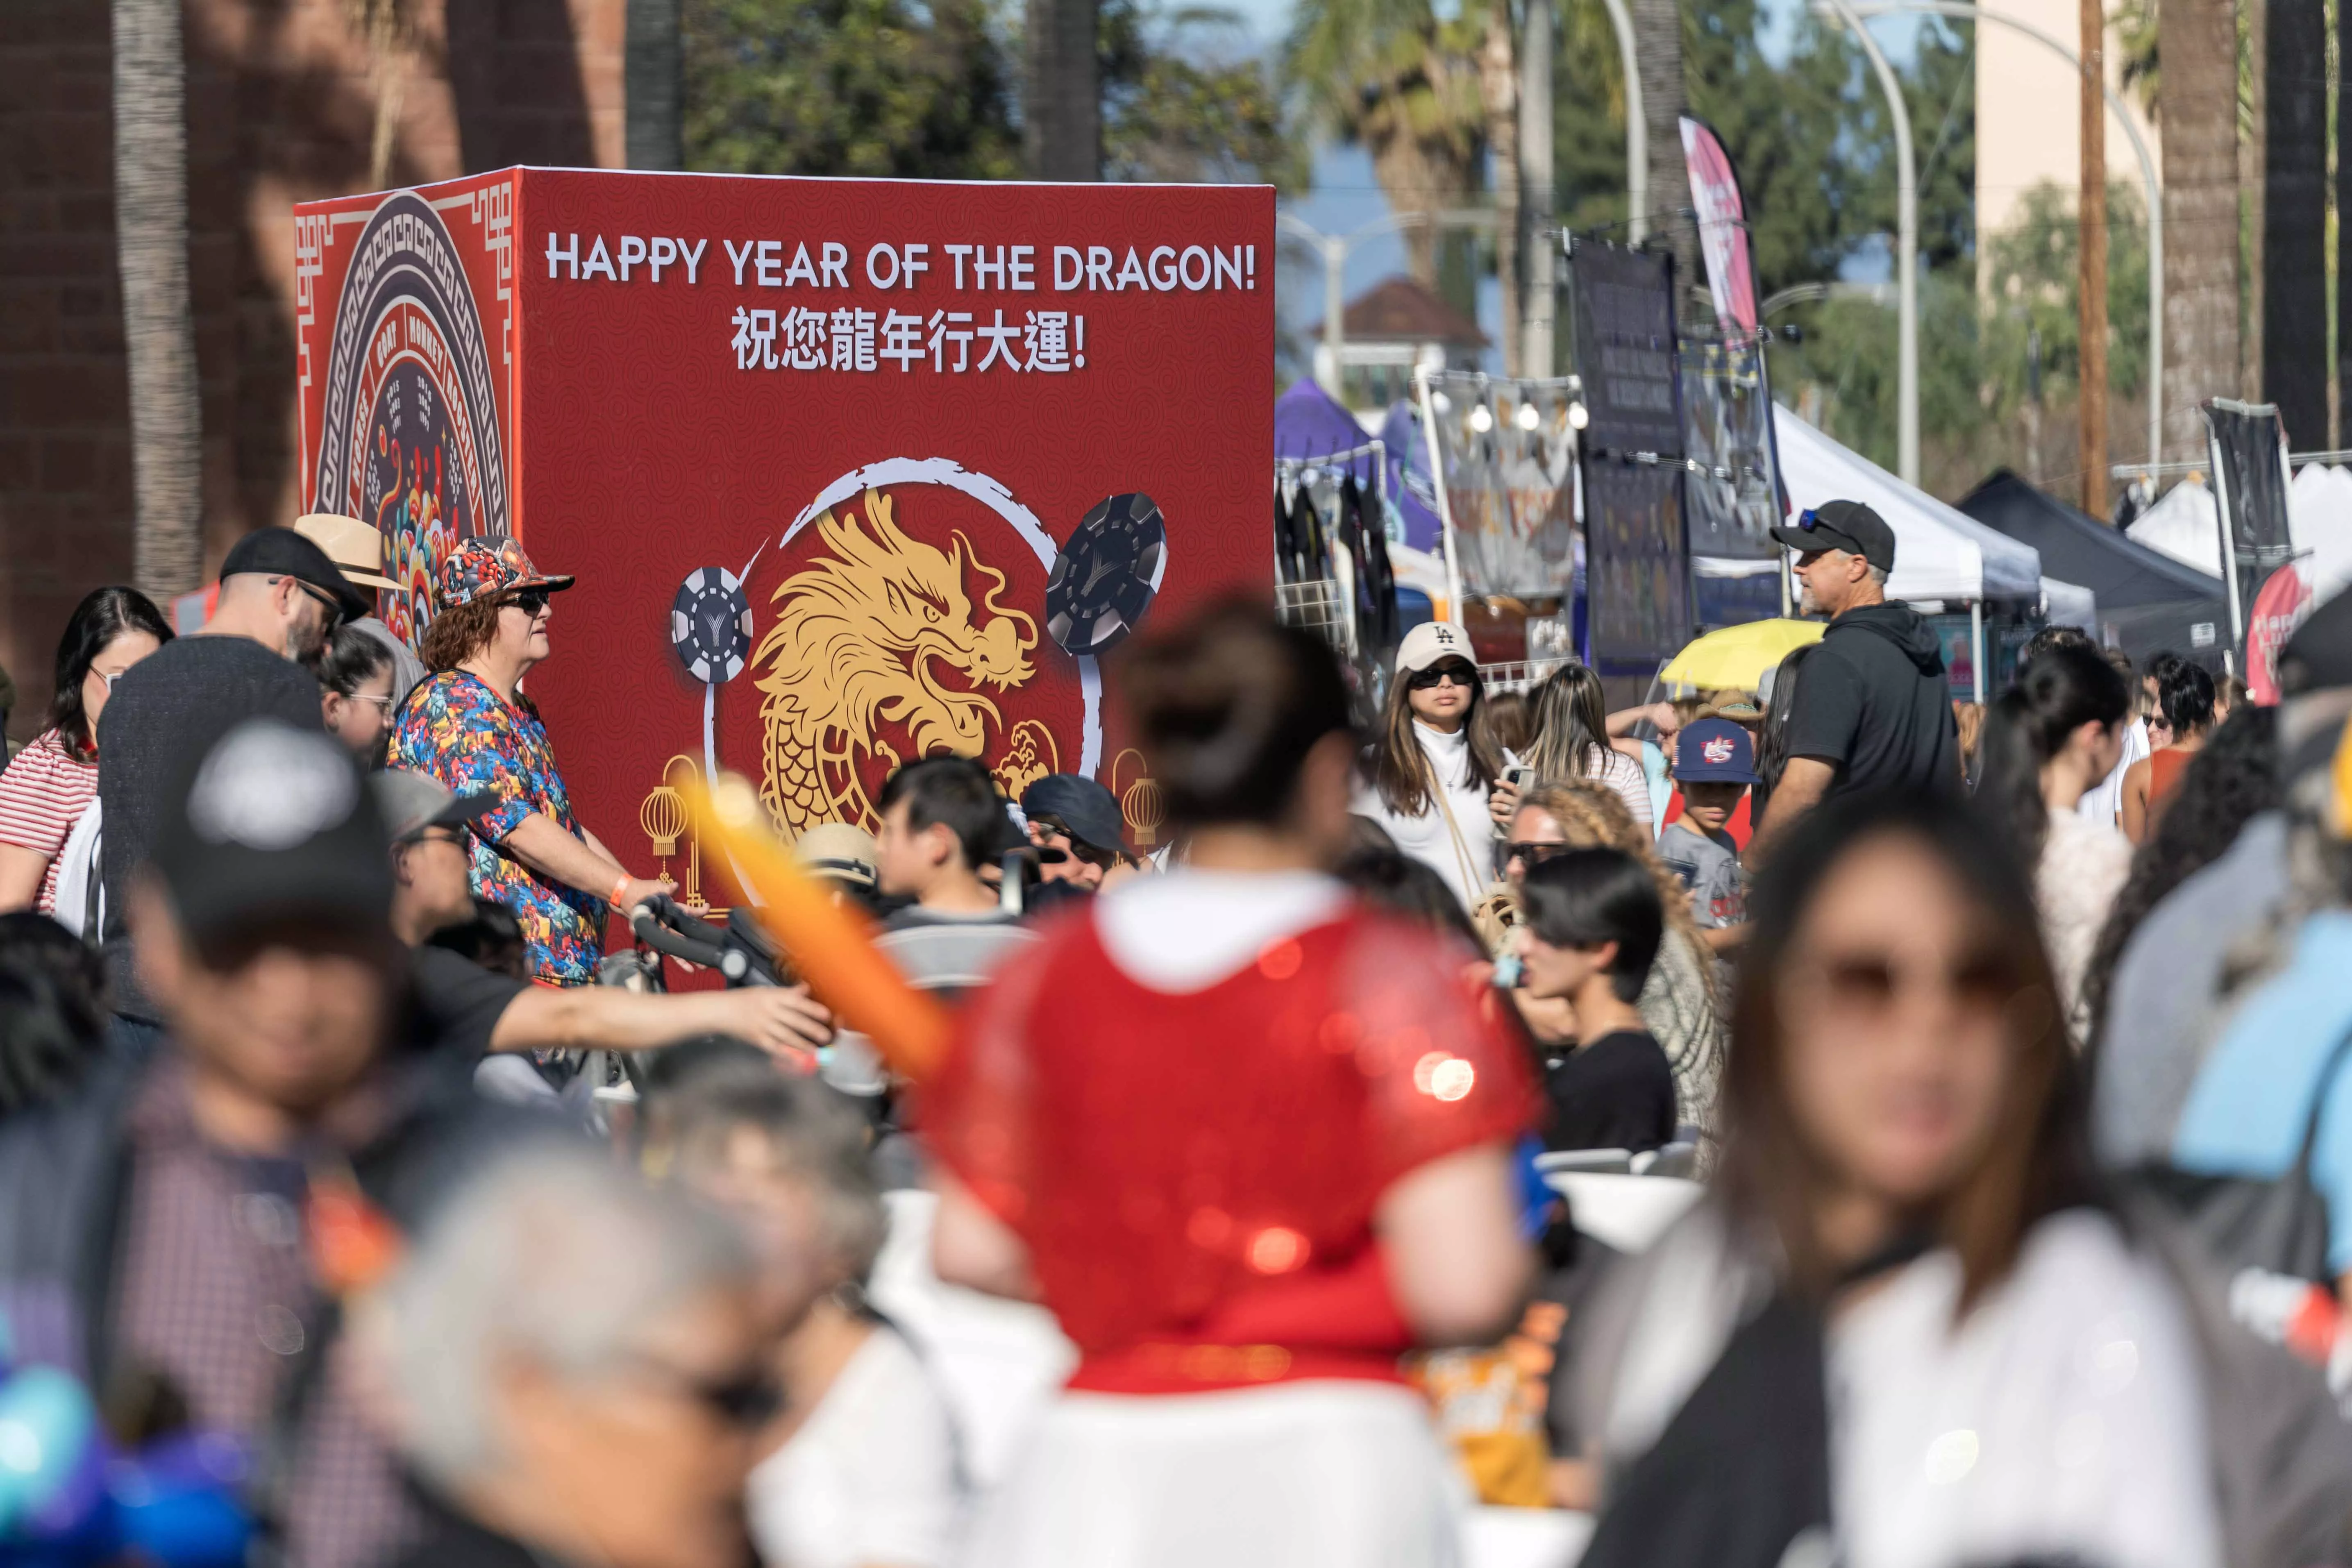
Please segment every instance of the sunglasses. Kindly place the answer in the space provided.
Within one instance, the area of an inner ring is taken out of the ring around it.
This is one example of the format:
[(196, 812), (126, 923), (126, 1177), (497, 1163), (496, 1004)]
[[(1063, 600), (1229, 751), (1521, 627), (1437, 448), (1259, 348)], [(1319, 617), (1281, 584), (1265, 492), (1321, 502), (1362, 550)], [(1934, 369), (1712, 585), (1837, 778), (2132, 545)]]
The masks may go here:
[(1558, 856), (1567, 853), (1573, 847), (1568, 844), (1510, 842), (1506, 845), (1507, 860), (1517, 859), (1530, 869)]
[(1999, 952), (1988, 951), (1965, 954), (1948, 966), (1901, 963), (1885, 953), (1826, 954), (1810, 962), (1812, 986), (1832, 1009), (1862, 1017), (1877, 1018), (1891, 1013), (1901, 999), (1914, 991), (1937, 991), (1957, 1009), (1984, 1017), (2004, 1012), (2025, 984), (2015, 964)]
[(333, 595), (302, 579), (289, 578), (304, 595), (320, 605), (327, 612), (326, 629), (331, 631), (342, 621), (343, 605), (341, 600)]
[(1475, 689), (1480, 683), (1474, 668), (1457, 660), (1450, 660), (1433, 667), (1415, 671), (1407, 679), (1408, 689), (1415, 690), (1430, 689), (1446, 682)]
[(509, 601), (513, 606), (523, 610), (534, 619), (548, 609), (551, 600), (550, 593), (544, 589), (530, 589), (517, 593)]

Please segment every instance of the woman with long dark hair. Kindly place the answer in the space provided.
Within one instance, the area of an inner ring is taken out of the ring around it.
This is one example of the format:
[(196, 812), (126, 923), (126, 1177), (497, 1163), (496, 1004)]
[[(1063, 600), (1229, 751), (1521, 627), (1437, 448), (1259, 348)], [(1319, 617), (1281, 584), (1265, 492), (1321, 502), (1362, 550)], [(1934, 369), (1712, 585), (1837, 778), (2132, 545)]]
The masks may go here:
[(2101, 1205), (2085, 1148), (2080, 1075), (2057, 1006), (2028, 880), (1982, 814), (1935, 799), (1877, 796), (1802, 818), (1750, 894), (1751, 934), (1724, 1088), (1728, 1139), (1708, 1198), (1586, 1311), (1575, 1367), (1580, 1424), (1605, 1473), (1606, 1509), (1582, 1561), (1586, 1568), (1667, 1563), (1754, 1568), (1796, 1560), (1914, 1568), (2070, 1561), (2166, 1568), (2219, 1568), (2223, 1547), (2199, 1364), (2182, 1299), (2167, 1267), (2139, 1250)]
[(1497, 784), (1510, 758), (1494, 737), (1467, 637), (1456, 626), (1438, 621), (1413, 627), (1400, 645), (1395, 675), (1351, 809), (1380, 823), (1400, 849), (1443, 875), (1467, 910), (1478, 904), (1494, 875), (1494, 849), (1499, 826), (1491, 812)]
[(144, 594), (125, 585), (95, 588), (78, 604), (60, 639), (54, 666), (54, 689), (42, 730), (0, 773), (0, 911), (30, 908), (44, 915), (55, 913), (59, 850), (97, 795), (97, 721), (119, 677), (174, 636), (169, 624)]
[(321, 688), (322, 718), (328, 732), (372, 766), (381, 759), (389, 730), (397, 668), (390, 647), (355, 626), (340, 626), (332, 632), (316, 669)]
[(2009, 837), (2022, 865), (2032, 868), (2036, 900), (2070, 1032), (2079, 1045), (2087, 1039), (2091, 1016), (2082, 1003), (2082, 982), (2098, 935), (2129, 871), (2132, 847), (2117, 830), (2084, 818), (2076, 809), (2083, 795), (2108, 774), (2122, 752), (2122, 733), (2131, 708), (2128, 686), (2105, 658), (2090, 647), (2062, 645), (2049, 647), (2021, 669), (2013, 685), (1990, 708), (1976, 801)]
[(1421, 1568), (1455, 1562), (1450, 1479), (1420, 1401), (1399, 1379), (1397, 1354), (1412, 1343), (1488, 1343), (1518, 1308), (1532, 1262), (1517, 1237), (1510, 1150), (1535, 1108), (1524, 1050), (1463, 973), (1473, 955), (1425, 924), (1371, 910), (1327, 873), (1350, 839), (1348, 802), (1354, 751), (1345, 685), (1326, 647), (1254, 607), (1231, 606), (1148, 637), (1121, 657), (1127, 710), (1190, 860), (1164, 875), (1133, 879), (1063, 919), (968, 1003), (946, 1063), (922, 1089), (918, 1125), (942, 1168), (932, 1252), (942, 1279), (1046, 1304), (1078, 1349), (1078, 1368), (1034, 1430), (1023, 1460), (982, 1508), (965, 1563), (1027, 1568)]
[[(1571, 662), (1553, 671), (1535, 689), (1530, 704), (1530, 743), (1524, 757), (1539, 782), (1550, 784), (1591, 783), (1615, 792), (1640, 826), (1655, 831), (1647, 779), (1639, 762), (1615, 750), (1607, 731), (1604, 695), (1599, 676), (1585, 665)], [(1519, 793), (1507, 783), (1502, 789), (1509, 805), (1515, 809)]]
[(2146, 844), (2191, 757), (2202, 747), (2215, 722), (2215, 684), (2212, 676), (2199, 665), (2177, 658), (2158, 676), (2157, 702), (2170, 732), (2169, 742), (2127, 770), (2123, 783), (2120, 821), (2126, 837), (2135, 844)]
[[(2082, 992), (2095, 1047), (2111, 1027), (2109, 1004), (2125, 954), (2141, 927), (2171, 893), (2232, 848), (2251, 821), (2284, 805), (2277, 735), (2277, 709), (2248, 704), (2219, 725), (2185, 773), (2148, 842), (2136, 851), (2126, 880), (2113, 903), (2086, 969)], [(2108, 1083), (2103, 1076), (2101, 1095), (2107, 1094)], [(2175, 1087), (2185, 1095), (2188, 1086), (2184, 1080)]]

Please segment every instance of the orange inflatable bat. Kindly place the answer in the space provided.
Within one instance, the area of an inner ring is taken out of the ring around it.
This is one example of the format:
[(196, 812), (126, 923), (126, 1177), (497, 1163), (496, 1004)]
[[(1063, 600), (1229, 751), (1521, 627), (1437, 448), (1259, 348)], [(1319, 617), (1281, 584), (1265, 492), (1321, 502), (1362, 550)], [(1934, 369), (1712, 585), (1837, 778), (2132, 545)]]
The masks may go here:
[(919, 1080), (936, 1066), (948, 1044), (950, 1018), (938, 1000), (910, 986), (888, 959), (873, 947), (873, 923), (859, 910), (837, 904), (802, 870), (774, 836), (750, 782), (729, 773), (710, 790), (693, 779), (685, 789), (690, 808), (731, 860), (748, 890), (759, 900), (761, 924), (787, 952), (813, 992), (844, 1024), (866, 1035), (893, 1070)]

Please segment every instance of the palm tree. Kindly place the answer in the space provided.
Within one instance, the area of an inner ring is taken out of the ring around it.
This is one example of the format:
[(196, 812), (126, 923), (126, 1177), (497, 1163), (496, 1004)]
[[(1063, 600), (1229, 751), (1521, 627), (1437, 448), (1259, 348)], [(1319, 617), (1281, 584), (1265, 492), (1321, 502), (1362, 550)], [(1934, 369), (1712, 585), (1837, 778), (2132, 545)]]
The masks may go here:
[(1101, 119), (1097, 0), (1025, 0), (1024, 148), (1030, 176), (1040, 180), (1096, 181), (1101, 176)]
[(2237, 34), (2232, 0), (2159, 0), (2158, 106), (2161, 124), (2166, 253), (2164, 405), (2164, 447), (2167, 457), (2192, 456), (2204, 448), (2196, 404), (2209, 396), (2235, 395), (2241, 387), (2239, 258), (2240, 254)]
[[(1479, 68), (1460, 45), (1459, 29), (1441, 25), (1427, 0), (1303, 0), (1296, 12), (1286, 54), (1286, 76), (1303, 92), (1309, 115), (1323, 130), (1370, 152), (1376, 178), (1394, 212), (1426, 216), (1465, 205), (1475, 187), (1484, 112)], [(1433, 222), (1423, 221), (1404, 231), (1409, 271), (1423, 287), (1436, 287), (1438, 235)]]
[(135, 582), (160, 603), (199, 585), (202, 562), (201, 416), (189, 273), (185, 79), (180, 0), (112, 0), (115, 203), (132, 440)]
[(1507, 0), (1494, 0), (1486, 16), (1485, 37), (1478, 58), (1486, 145), (1493, 158), (1492, 181), (1496, 211), (1496, 251), (1500, 305), (1499, 331), (1506, 375), (1518, 375), (1522, 346), (1518, 261), (1521, 191), (1518, 141), (1518, 71)]
[(1679, 124), (1687, 104), (1683, 52), (1683, 19), (1678, 0), (1629, 0), (1647, 140), (1647, 234), (1670, 244), (1675, 258), (1678, 290), (1704, 285), (1704, 277), (1696, 268), (1696, 226), (1679, 216), (1690, 206), (1689, 186)]

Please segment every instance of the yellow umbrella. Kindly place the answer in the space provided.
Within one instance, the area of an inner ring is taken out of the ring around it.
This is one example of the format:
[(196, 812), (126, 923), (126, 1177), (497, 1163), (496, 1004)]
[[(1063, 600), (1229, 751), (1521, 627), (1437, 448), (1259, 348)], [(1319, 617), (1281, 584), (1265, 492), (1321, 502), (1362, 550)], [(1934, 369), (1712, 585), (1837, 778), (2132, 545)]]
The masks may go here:
[(1757, 690), (1764, 671), (1775, 667), (1790, 651), (1820, 640), (1826, 626), (1820, 621), (1776, 618), (1741, 624), (1707, 634), (1688, 644), (1665, 666), (1659, 678), (1665, 685), (1710, 689), (1727, 688)]

